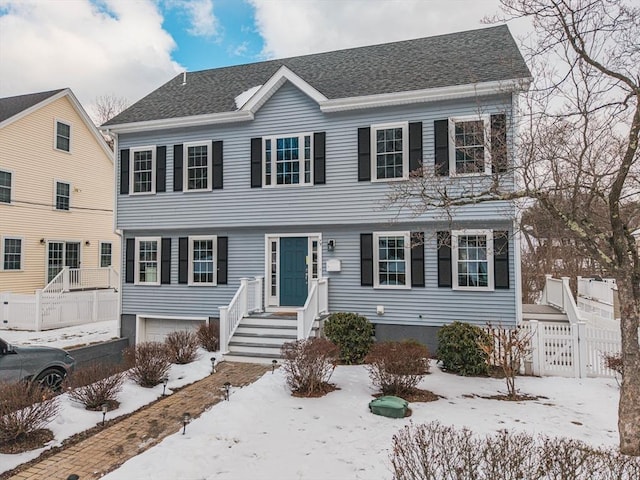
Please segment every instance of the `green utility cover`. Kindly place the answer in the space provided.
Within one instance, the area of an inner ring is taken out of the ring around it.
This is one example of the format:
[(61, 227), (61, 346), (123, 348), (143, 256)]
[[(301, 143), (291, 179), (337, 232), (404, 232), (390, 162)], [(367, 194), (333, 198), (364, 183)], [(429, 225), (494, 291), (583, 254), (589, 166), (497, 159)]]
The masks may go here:
[(392, 418), (404, 418), (408, 406), (408, 402), (400, 397), (392, 396), (384, 396), (373, 400), (369, 403), (369, 407), (372, 413)]

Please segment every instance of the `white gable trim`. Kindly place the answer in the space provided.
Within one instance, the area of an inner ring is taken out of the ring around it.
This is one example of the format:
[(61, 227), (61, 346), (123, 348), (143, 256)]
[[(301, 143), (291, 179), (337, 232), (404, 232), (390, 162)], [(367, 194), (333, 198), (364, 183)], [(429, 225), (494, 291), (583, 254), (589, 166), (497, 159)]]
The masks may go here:
[(278, 70), (243, 106), (241, 110), (255, 113), (287, 80), (308, 96), (318, 103), (325, 102), (329, 99), (292, 71), (283, 65)]
[(334, 99), (320, 102), (320, 110), (326, 113), (409, 104), (430, 102), (464, 98), (470, 98), (485, 95), (527, 90), (532, 79), (514, 79), (512, 80), (460, 85), (401, 92)]

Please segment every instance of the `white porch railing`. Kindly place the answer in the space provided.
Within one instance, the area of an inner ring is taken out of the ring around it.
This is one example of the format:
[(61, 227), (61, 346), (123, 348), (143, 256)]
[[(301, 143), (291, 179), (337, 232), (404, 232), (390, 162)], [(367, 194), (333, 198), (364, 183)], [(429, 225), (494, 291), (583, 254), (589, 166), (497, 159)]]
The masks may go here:
[(67, 285), (69, 290), (90, 289), (108, 288), (115, 289), (119, 289), (119, 276), (113, 267), (105, 267), (101, 268), (91, 268), (63, 269), (63, 273), (66, 269), (69, 277)]
[(228, 344), (243, 317), (252, 312), (263, 311), (263, 281), (264, 277), (255, 277), (255, 279), (245, 278), (240, 278), (240, 286), (228, 306), (219, 307), (220, 315), (220, 338), (219, 340), (221, 353), (228, 353)]
[(542, 295), (541, 304), (550, 305), (555, 307), (566, 314), (571, 324), (583, 321), (572, 294), (569, 284), (569, 277), (563, 277), (560, 279), (555, 279), (550, 275), (546, 275), (546, 280)]
[(617, 287), (614, 279), (610, 279), (596, 280), (592, 278), (585, 278), (578, 276), (577, 279), (578, 290), (577, 288), (578, 297), (583, 297), (602, 303), (613, 306), (614, 302), (614, 291)]
[(313, 324), (320, 314), (328, 312), (328, 278), (312, 279), (312, 285), (307, 298), (305, 305), (297, 310), (297, 339), (306, 339), (310, 336)]

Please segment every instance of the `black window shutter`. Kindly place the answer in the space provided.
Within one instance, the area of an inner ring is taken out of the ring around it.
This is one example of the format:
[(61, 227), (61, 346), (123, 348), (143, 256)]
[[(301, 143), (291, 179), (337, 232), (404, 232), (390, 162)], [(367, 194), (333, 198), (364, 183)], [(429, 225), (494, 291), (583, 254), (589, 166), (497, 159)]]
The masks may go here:
[(125, 264), (125, 283), (134, 283), (135, 271), (135, 238), (127, 238), (126, 241)]
[(178, 144), (173, 147), (174, 154), (173, 163), (173, 191), (183, 191), (183, 144)]
[(223, 189), (223, 141), (212, 141), (212, 177), (212, 189)]
[(422, 122), (409, 123), (409, 171), (411, 172), (416, 170), (422, 165), (423, 147)]
[(371, 132), (369, 127), (358, 128), (358, 181), (371, 181), (371, 153), (370, 138)]
[(495, 231), (493, 232), (494, 263), (494, 287), (497, 289), (509, 289), (509, 236), (508, 231)]
[(508, 168), (508, 161), (506, 143), (506, 114), (496, 114), (490, 116), (491, 128), (491, 151), (492, 167), (493, 173), (505, 173)]
[(179, 252), (178, 275), (178, 283), (183, 284), (188, 284), (188, 258), (189, 252), (188, 237), (179, 237)]
[(262, 137), (251, 138), (251, 188), (262, 188)]
[(373, 270), (374, 272), (373, 263), (373, 234), (361, 234), (360, 239), (361, 272), (361, 286), (373, 286)]
[(313, 137), (314, 165), (314, 184), (325, 184), (326, 167), (325, 150), (325, 144), (326, 136), (325, 132), (316, 132)]
[(424, 262), (424, 234), (421, 232), (412, 232), (410, 237), (412, 242), (411, 249), (411, 286), (416, 287), (425, 287)]
[(218, 236), (217, 239), (217, 284), (227, 284), (228, 280), (228, 237), (224, 237)]
[(120, 194), (129, 194), (129, 182), (130, 160), (130, 149), (121, 149), (120, 152)]
[(162, 238), (161, 249), (161, 284), (170, 284), (171, 270), (171, 238)]
[(156, 148), (156, 192), (166, 192), (166, 146), (160, 146)]
[(451, 243), (451, 239), (450, 232), (446, 231), (441, 232), (437, 232), (438, 263), (438, 287), (452, 287), (452, 266)]
[(434, 121), (435, 154), (435, 173), (439, 176), (449, 176), (449, 135), (448, 130), (449, 126), (449, 122), (446, 118), (445, 120), (438, 120)]

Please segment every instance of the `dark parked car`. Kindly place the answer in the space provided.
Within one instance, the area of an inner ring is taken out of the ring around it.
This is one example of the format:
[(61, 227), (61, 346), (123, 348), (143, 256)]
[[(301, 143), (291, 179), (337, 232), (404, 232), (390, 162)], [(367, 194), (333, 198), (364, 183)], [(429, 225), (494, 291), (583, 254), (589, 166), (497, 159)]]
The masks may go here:
[(63, 349), (50, 347), (30, 346), (18, 346), (12, 345), (0, 338), (0, 382), (12, 382), (20, 380), (35, 381), (39, 383), (44, 387), (55, 390), (59, 388), (64, 379), (73, 369), (75, 365), (75, 359)]

